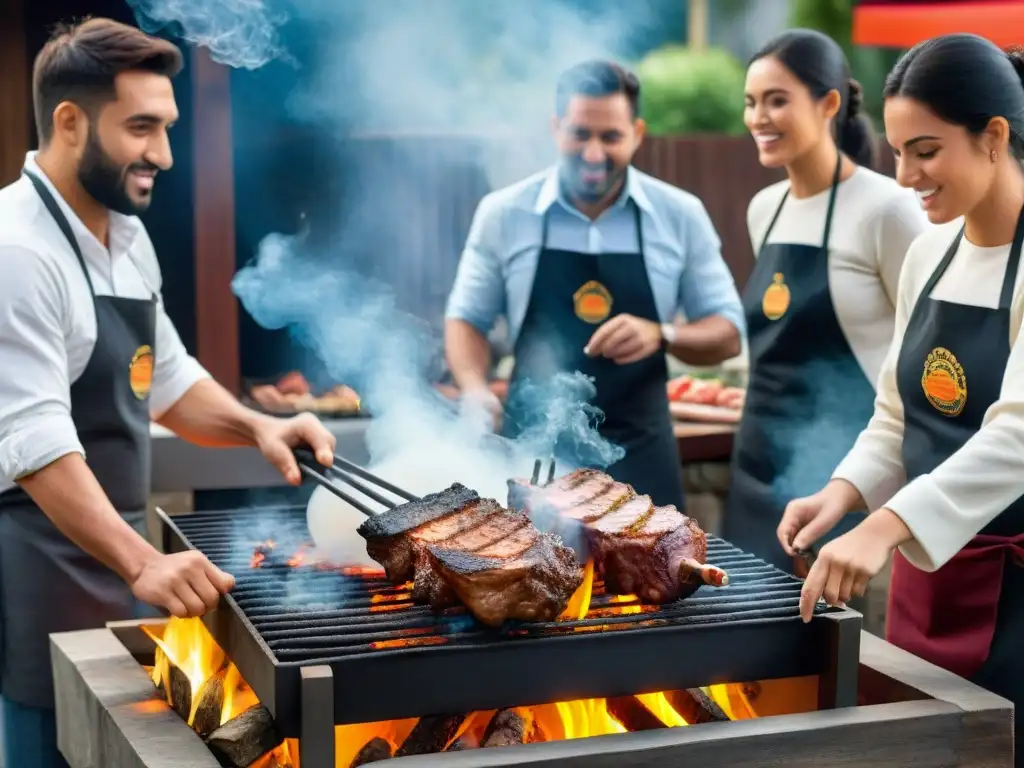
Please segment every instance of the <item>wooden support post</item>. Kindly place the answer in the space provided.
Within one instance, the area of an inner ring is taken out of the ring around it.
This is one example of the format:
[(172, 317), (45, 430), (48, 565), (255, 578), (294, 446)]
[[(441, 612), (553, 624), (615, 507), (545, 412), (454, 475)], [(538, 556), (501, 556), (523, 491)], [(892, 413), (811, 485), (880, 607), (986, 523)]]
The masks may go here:
[(25, 35), (24, 10), (24, 0), (3, 0), (3, 22), (0, 26), (0, 186), (4, 186), (16, 180), (22, 169), (26, 152), (30, 149), (31, 103), (30, 73)]
[(196, 329), (198, 359), (217, 381), (235, 395), (240, 393), (240, 356), (238, 326), (238, 304), (231, 290), (231, 282), (236, 270), (235, 206), (230, 77), (229, 68), (213, 62), (205, 48), (195, 48), (193, 58), (195, 255)]

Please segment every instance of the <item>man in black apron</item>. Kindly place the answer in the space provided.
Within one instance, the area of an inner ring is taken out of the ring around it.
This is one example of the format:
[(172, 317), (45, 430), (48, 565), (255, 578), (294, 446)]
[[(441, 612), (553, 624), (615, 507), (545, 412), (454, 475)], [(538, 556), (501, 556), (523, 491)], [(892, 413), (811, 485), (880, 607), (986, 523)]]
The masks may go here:
[[(821, 246), (767, 241), (789, 195), (787, 190), (764, 235), (754, 269), (743, 293), (749, 348), (749, 379), (744, 410), (735, 439), (729, 491), (724, 515), (723, 536), (732, 543), (787, 571), (793, 569), (793, 561), (778, 544), (776, 531), (788, 501), (812, 494), (824, 486), (873, 414), (874, 391), (852, 351), (836, 317), (830, 291), (828, 247), (842, 158), (839, 154), (832, 183)], [(853, 527), (863, 515), (853, 513), (829, 535), (830, 539)]]
[[(140, 614), (144, 603), (180, 615), (198, 615), (215, 606), (234, 581), (197, 552), (162, 555), (145, 540), (145, 518), (150, 482), (150, 392), (159, 383), (158, 296), (100, 295), (93, 285), (101, 275), (116, 289), (110, 212), (127, 217), (147, 209), (155, 173), (172, 165), (165, 131), (176, 116), (169, 79), (181, 68), (180, 54), (174, 46), (108, 20), (95, 19), (54, 37), (36, 60), (34, 99), (40, 113), (40, 153), (26, 161), (25, 177), (0, 194), (0, 200), (25, 216), (20, 220), (6, 210), (8, 225), (0, 235), (0, 254), (10, 269), (43, 274), (40, 262), (53, 269), (66, 289), (49, 296), (61, 317), (81, 316), (83, 309), (74, 289), (83, 275), (95, 323), (95, 341), (81, 375), (64, 372), (70, 420), (85, 455), (70, 449), (16, 471), (15, 485), (0, 493), (0, 692), (3, 696), (5, 764), (22, 768), (66, 766), (56, 746), (53, 684), (48, 640), (50, 633), (95, 628)], [(161, 417), (161, 423), (210, 444), (256, 446), (295, 484), (299, 480), (290, 447), (306, 442), (328, 463), (335, 439), (314, 419), (272, 420), (249, 411), (208, 378), (193, 383)], [(0, 347), (6, 359), (32, 360), (36, 328), (26, 329), (33, 306), (15, 306), (23, 297), (8, 293), (0, 331)], [(82, 245), (91, 234), (107, 263), (89, 268)], [(142, 276), (129, 245), (118, 263)], [(65, 345), (73, 329), (44, 339), (48, 345)], [(63, 388), (59, 372), (46, 382), (49, 391)], [(24, 374), (10, 365), (0, 376), (16, 377)], [(113, 130), (102, 131), (100, 117), (104, 111)], [(0, 408), (20, 407), (20, 402), (4, 402)], [(2, 426), (9, 442), (12, 421)], [(125, 133), (120, 113), (132, 127)], [(77, 217), (78, 235), (68, 217)], [(148, 129), (154, 137), (139, 142)]]
[[(640, 85), (633, 74), (610, 62), (585, 62), (562, 74), (557, 88), (555, 132), (561, 159), (557, 167), (498, 193), (501, 204), (481, 203), (448, 307), (446, 350), (454, 378), (469, 399), (484, 402), (497, 413), (501, 407), (485, 388), (489, 361), (486, 334), (496, 317), (504, 313), (514, 331), (514, 366), (503, 430), (507, 437), (520, 437), (547, 421), (564, 419), (566, 414), (546, 414), (545, 402), (530, 402), (530, 392), (543, 392), (556, 374), (578, 372), (592, 378), (597, 396), (589, 403), (602, 413), (597, 425), (598, 434), (625, 452), (606, 472), (661, 505), (684, 506), (680, 459), (668, 407), (666, 353), (696, 365), (713, 365), (740, 353), (741, 309), (733, 280), (720, 255), (717, 235), (698, 200), (640, 173), (630, 165), (645, 130), (637, 112)], [(559, 435), (554, 454), (566, 466), (603, 466), (608, 463), (593, 434), (577, 425)], [(676, 326), (673, 316), (681, 309), (691, 322)]]

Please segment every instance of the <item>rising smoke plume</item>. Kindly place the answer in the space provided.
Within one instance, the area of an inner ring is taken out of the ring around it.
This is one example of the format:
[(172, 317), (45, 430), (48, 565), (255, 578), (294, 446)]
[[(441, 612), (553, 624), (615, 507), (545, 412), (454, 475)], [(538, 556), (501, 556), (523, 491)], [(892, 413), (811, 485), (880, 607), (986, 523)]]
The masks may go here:
[[(555, 79), (561, 70), (588, 57), (619, 58), (631, 34), (648, 23), (648, 0), (633, 0), (601, 5), (601, 14), (558, 0), (522, 0), (516, 4), (475, 0), (294, 0), (288, 3), (257, 0), (129, 0), (142, 27), (152, 32), (168, 29), (186, 41), (207, 47), (215, 60), (232, 67), (258, 68), (272, 62), (296, 63), (282, 32), (289, 23), (302, 22), (325, 42), (289, 97), (288, 108), (292, 118), (349, 132), (471, 134), (489, 139), (480, 161), (493, 187), (525, 177), (554, 160), (549, 128)], [(470, 414), (460, 414), (429, 387), (430, 371), (440, 355), (440, 340), (426, 324), (399, 310), (387, 282), (372, 281), (330, 254), (315, 253), (301, 235), (274, 234), (262, 240), (255, 259), (237, 274), (232, 288), (246, 309), (265, 329), (286, 328), (321, 358), (332, 378), (357, 388), (375, 417), (367, 439), (375, 471), (414, 492), (423, 494), (458, 480), (471, 485), (483, 495), (504, 498), (507, 477), (528, 475), (534, 456), (550, 454), (559, 429), (570, 432), (576, 445), (586, 445), (586, 462), (606, 466), (624, 455), (622, 449), (601, 439), (593, 427), (596, 414), (585, 406), (588, 384), (580, 375), (564, 377), (535, 395), (538, 413), (549, 414), (512, 447), (484, 448), (485, 425)], [(345, 224), (332, 240), (345, 248)], [(350, 221), (349, 212), (339, 211), (337, 222)]]

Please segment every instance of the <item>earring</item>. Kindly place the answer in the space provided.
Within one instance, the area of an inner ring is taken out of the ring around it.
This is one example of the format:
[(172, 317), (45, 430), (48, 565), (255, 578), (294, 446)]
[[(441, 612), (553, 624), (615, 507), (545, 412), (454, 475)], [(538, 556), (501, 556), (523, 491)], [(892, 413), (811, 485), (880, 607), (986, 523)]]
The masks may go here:
[(997, 151), (993, 149), (990, 153), (990, 158), (992, 163), (996, 163), (998, 156)]

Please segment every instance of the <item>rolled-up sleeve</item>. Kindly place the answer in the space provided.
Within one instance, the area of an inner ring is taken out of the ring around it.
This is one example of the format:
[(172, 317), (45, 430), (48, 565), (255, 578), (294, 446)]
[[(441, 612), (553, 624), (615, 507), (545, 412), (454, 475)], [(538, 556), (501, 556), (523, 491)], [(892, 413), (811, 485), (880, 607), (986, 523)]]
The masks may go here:
[(688, 200), (685, 211), (685, 227), (686, 263), (680, 277), (679, 304), (688, 321), (696, 321), (702, 318), (716, 315), (724, 317), (734, 325), (741, 335), (745, 335), (745, 324), (741, 300), (733, 277), (721, 254), (721, 241), (705, 208), (697, 199)]
[(492, 194), (482, 199), (476, 210), (459, 264), (455, 280), (447, 303), (446, 318), (465, 321), (485, 335), (491, 331), (498, 317), (505, 312), (505, 290), (501, 264), (498, 255), (501, 241), (502, 219), (502, 207), (496, 204)]
[(66, 340), (67, 286), (62, 281), (56, 268), (38, 254), (26, 248), (7, 246), (0, 248), (0, 364), (4, 373), (0, 377), (0, 471), (11, 482), (37, 471), (65, 455), (84, 452), (71, 416)]
[(158, 420), (168, 410), (198, 381), (210, 378), (209, 374), (197, 360), (187, 352), (172, 322), (164, 309), (162, 300), (158, 302), (156, 328), (156, 359), (149, 407), (152, 420)]

